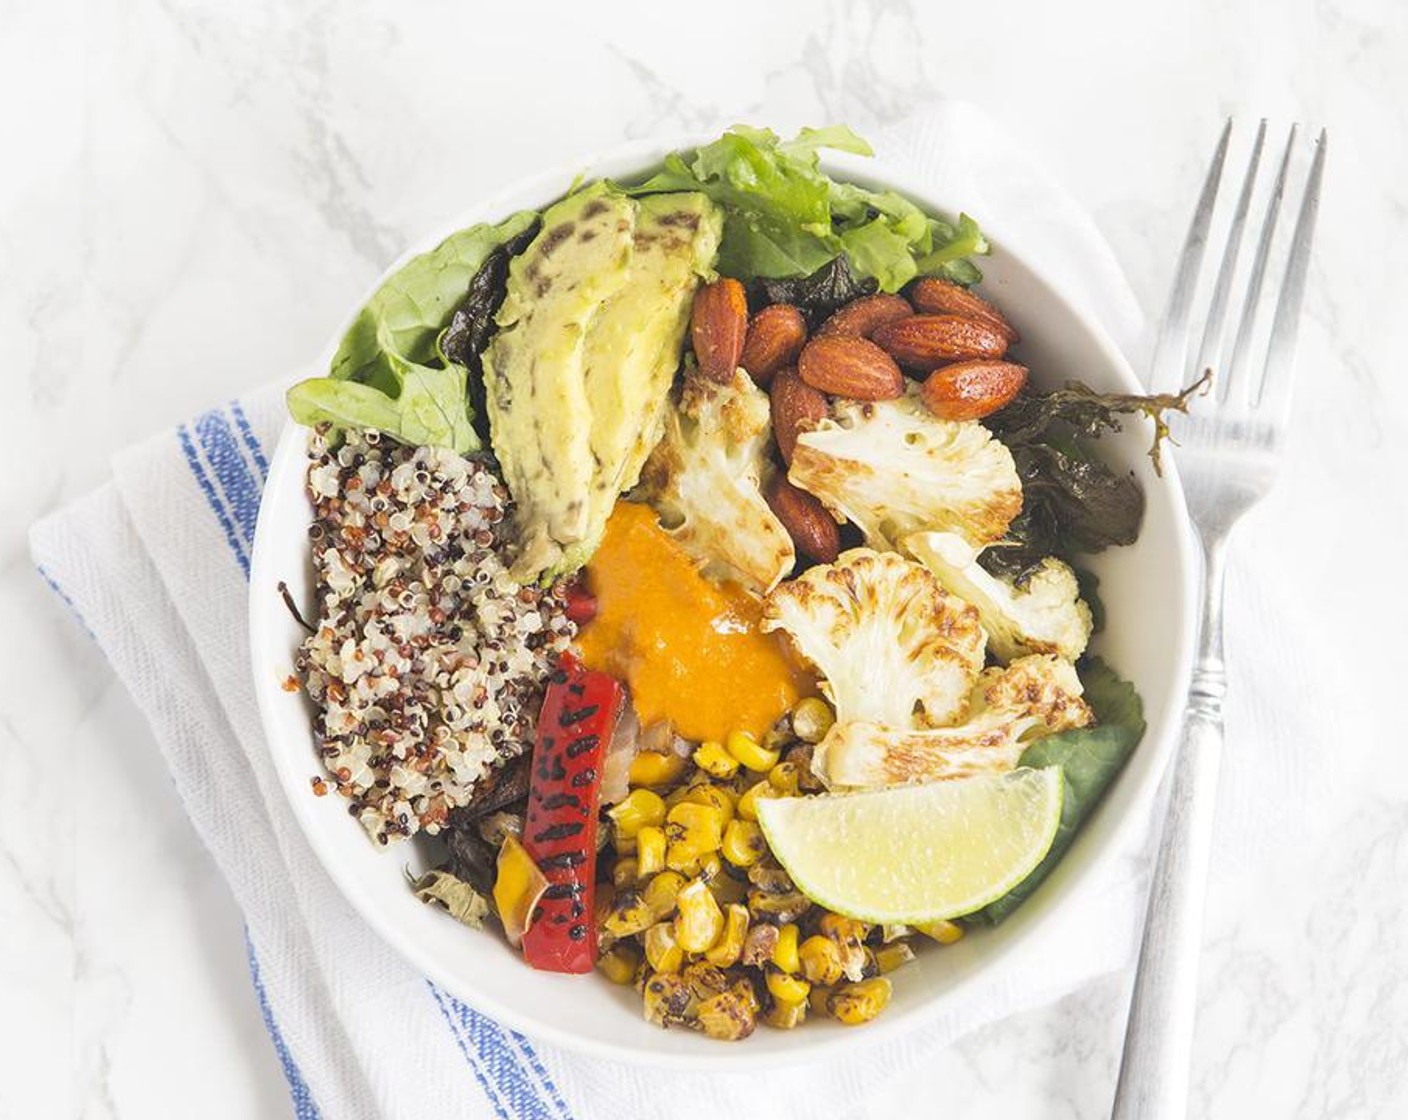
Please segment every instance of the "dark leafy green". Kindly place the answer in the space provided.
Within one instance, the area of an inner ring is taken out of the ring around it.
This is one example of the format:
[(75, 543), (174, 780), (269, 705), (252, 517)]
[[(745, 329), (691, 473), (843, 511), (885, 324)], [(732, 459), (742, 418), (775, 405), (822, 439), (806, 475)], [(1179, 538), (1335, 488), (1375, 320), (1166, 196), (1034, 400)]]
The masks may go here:
[(750, 286), (750, 302), (756, 306), (777, 303), (791, 304), (799, 308), (807, 319), (809, 328), (815, 329), (841, 306), (859, 297), (875, 292), (879, 284), (872, 278), (857, 278), (844, 255), (837, 257), (810, 275), (794, 279), (757, 279)]
[(482, 446), (472, 422), (467, 368), (444, 353), (442, 333), (486, 258), (503, 242), (516, 238), (537, 221), (537, 214), (522, 212), (497, 225), (476, 225), (453, 235), (431, 251), (413, 258), (389, 277), (366, 304), (341, 341), (327, 377), (306, 380), (291, 388), (287, 398), (291, 414), (300, 424), (376, 428), (407, 444), (444, 446), (464, 454)]
[(940, 275), (969, 285), (982, 277), (968, 258), (990, 251), (976, 222), (964, 214), (956, 226), (929, 216), (912, 202), (893, 191), (872, 191), (850, 183), (835, 182), (819, 169), (820, 151), (828, 149), (868, 156), (873, 154), (869, 145), (848, 128), (803, 129), (794, 140), (784, 142), (772, 131), (739, 125), (696, 151), (667, 155), (661, 172), (625, 190), (636, 195), (672, 191), (702, 191), (728, 212), (717, 266), (723, 274), (743, 278), (807, 278), (843, 253), (858, 276), (871, 279), (884, 291), (897, 291), (917, 275)]
[(447, 361), (464, 367), (468, 372), (468, 389), (469, 407), (481, 439), (486, 442), (488, 438), (482, 356), (496, 328), (494, 319), (506, 296), (510, 259), (524, 251), (542, 225), (536, 216), (532, 223), (492, 251), (471, 279), (467, 296), (455, 310), (439, 341), (439, 346)]
[(1084, 822), (1090, 817), (1146, 731), (1142, 704), (1136, 690), (1097, 658), (1091, 658), (1080, 666), (1086, 698), (1096, 714), (1097, 724), (1094, 728), (1069, 731), (1041, 738), (1024, 752), (1018, 765), (1035, 768), (1060, 765), (1065, 783), (1061, 819), (1053, 845), (1037, 868), (1012, 891), (966, 919), (993, 926), (1002, 922), (1034, 892), (1066, 852)]
[(1134, 542), (1139, 533), (1145, 505), (1143, 490), (1132, 475), (1115, 472), (1093, 453), (1085, 442), (1120, 428), (1123, 415), (1142, 414), (1154, 421), (1155, 435), (1149, 454), (1157, 472), (1161, 469), (1160, 446), (1168, 434), (1167, 413), (1171, 410), (1186, 412), (1190, 396), (1208, 385), (1208, 375), (1176, 394), (1140, 395), (1099, 393), (1080, 382), (1068, 382), (1064, 388), (1047, 393), (1025, 393), (985, 422), (1011, 450), (1023, 488), (1023, 507), (1003, 541), (985, 551), (979, 560), (988, 571), (1023, 582), (1044, 557), (1094, 552)]
[(1173, 411), (1186, 413), (1190, 399), (1196, 392), (1207, 392), (1212, 375), (1210, 370), (1197, 381), (1177, 393), (1144, 395), (1100, 393), (1079, 381), (1070, 381), (1061, 389), (1046, 393), (1024, 393), (989, 420), (989, 427), (1010, 446), (1045, 442), (1054, 434), (1069, 434), (1079, 437), (1096, 438), (1108, 431), (1118, 431), (1121, 426), (1120, 415), (1143, 414), (1154, 422), (1155, 434), (1149, 453), (1156, 471), (1161, 471), (1161, 443), (1170, 436), (1166, 413)]

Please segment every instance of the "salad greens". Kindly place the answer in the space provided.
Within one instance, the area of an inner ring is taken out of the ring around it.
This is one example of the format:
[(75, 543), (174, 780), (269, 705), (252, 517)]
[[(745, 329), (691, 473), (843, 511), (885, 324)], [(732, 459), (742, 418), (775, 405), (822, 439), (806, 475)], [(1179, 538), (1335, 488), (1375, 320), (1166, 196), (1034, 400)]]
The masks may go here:
[(1050, 850), (1036, 869), (1008, 893), (967, 919), (989, 925), (999, 925), (1031, 895), (1063, 856), (1086, 819), (1090, 816), (1146, 731), (1142, 703), (1133, 685), (1117, 676), (1099, 657), (1086, 658), (1080, 668), (1085, 697), (1098, 718), (1096, 727), (1062, 732), (1039, 739), (1021, 755), (1019, 766), (1036, 768), (1060, 765), (1065, 785), (1060, 824)]
[(737, 125), (715, 141), (689, 153), (671, 153), (658, 174), (625, 190), (636, 195), (672, 191), (701, 191), (727, 211), (719, 262), (720, 273), (741, 278), (796, 278), (809, 276), (844, 254), (856, 275), (874, 280), (882, 291), (895, 292), (918, 275), (937, 275), (965, 284), (977, 283), (982, 273), (966, 258), (990, 251), (975, 221), (963, 214), (956, 226), (931, 216), (895, 191), (876, 191), (832, 180), (818, 167), (821, 149), (871, 156), (871, 146), (847, 127), (803, 128), (793, 140), (783, 141), (771, 130)]
[(474, 277), (494, 248), (524, 233), (538, 221), (535, 212), (521, 212), (496, 225), (479, 224), (452, 235), (434, 249), (416, 257), (390, 276), (369, 300), (344, 336), (333, 360), (329, 376), (307, 380), (290, 388), (287, 399), (293, 419), (308, 426), (329, 422), (336, 427), (376, 428), (410, 445), (437, 445), (463, 453), (481, 448), (468, 399), (468, 368), (445, 354), (440, 337), (457, 305), (463, 301)]
[(1169, 433), (1166, 415), (1170, 410), (1186, 412), (1191, 395), (1207, 386), (1210, 374), (1175, 394), (1102, 394), (1075, 380), (1049, 393), (1026, 392), (984, 422), (1012, 452), (1023, 489), (1023, 510), (1011, 524), (1003, 541), (984, 551), (979, 562), (992, 573), (1014, 577), (1020, 586), (1045, 556), (1068, 556), (1134, 543), (1141, 526), (1145, 502), (1142, 489), (1131, 475), (1116, 473), (1085, 447), (1084, 441), (1121, 428), (1120, 415), (1145, 414), (1155, 423), (1155, 435), (1149, 453), (1157, 472), (1161, 470), (1160, 446)]

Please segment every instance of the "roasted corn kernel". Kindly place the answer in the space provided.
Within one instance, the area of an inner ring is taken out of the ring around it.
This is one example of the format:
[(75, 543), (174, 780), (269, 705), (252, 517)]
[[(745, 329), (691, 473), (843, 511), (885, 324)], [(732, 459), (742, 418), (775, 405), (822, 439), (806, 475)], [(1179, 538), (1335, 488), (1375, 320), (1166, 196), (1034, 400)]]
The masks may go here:
[(790, 975), (773, 965), (765, 968), (767, 987), (774, 998), (791, 1003), (800, 1003), (805, 1001), (810, 990), (810, 983), (801, 977)]
[(601, 955), (596, 965), (611, 982), (621, 985), (633, 984), (641, 961), (641, 952), (631, 943), (619, 943)]
[(696, 1013), (700, 1029), (710, 1038), (731, 1041), (748, 1037), (755, 1029), (755, 1009), (741, 992), (726, 990), (701, 1001), (697, 1006)]
[(888, 1004), (892, 991), (891, 982), (884, 976), (844, 985), (833, 991), (827, 1002), (828, 1014), (845, 1024), (856, 1025), (871, 1021)]
[(664, 869), (665, 864), (666, 838), (663, 828), (656, 826), (643, 826), (636, 837), (637, 847), (636, 855), (637, 867), (637, 875), (641, 878), (647, 878)]
[(695, 870), (699, 857), (718, 850), (721, 844), (724, 822), (724, 812), (716, 806), (684, 801), (669, 809), (665, 831), (667, 839), (666, 866), (674, 870)]
[(741, 954), (749, 923), (749, 916), (746, 907), (735, 903), (730, 903), (724, 907), (724, 924), (722, 932), (715, 944), (705, 952), (706, 961), (720, 968), (728, 968), (737, 963)]
[(723, 931), (724, 917), (719, 905), (703, 880), (694, 878), (679, 893), (677, 899), (677, 911), (674, 921), (674, 934), (676, 942), (684, 951), (692, 953), (704, 953), (718, 941)]
[(739, 797), (736, 808), (736, 813), (738, 817), (748, 821), (757, 821), (756, 803), (759, 798), (778, 797), (779, 791), (768, 780), (764, 779), (755, 783)]
[(835, 716), (830, 706), (823, 700), (817, 697), (808, 697), (800, 701), (794, 708), (791, 715), (792, 730), (798, 738), (809, 744), (820, 743), (835, 722)]
[(728, 787), (707, 783), (702, 783), (691, 786), (685, 799), (686, 801), (715, 807), (722, 813), (725, 824), (733, 818), (736, 811), (736, 795)]
[(711, 883), (722, 874), (722, 862), (718, 852), (711, 852), (703, 855), (697, 860), (698, 868), (696, 874), (706, 882)]
[(602, 924), (604, 929), (615, 938), (623, 938), (644, 931), (655, 919), (652, 909), (638, 892), (631, 890), (619, 894)]
[(684, 961), (684, 951), (678, 942), (672, 923), (668, 921), (663, 921), (650, 926), (645, 932), (645, 958), (653, 970), (658, 973), (678, 972)]
[(814, 984), (809, 994), (808, 1001), (810, 1012), (815, 1015), (829, 1015), (828, 1004), (833, 988), (825, 986), (819, 986)]
[(918, 931), (941, 944), (952, 944), (962, 939), (965, 933), (965, 927), (957, 922), (943, 920), (938, 920), (915, 926)]
[(874, 958), (880, 974), (888, 973), (913, 960), (915, 955), (909, 944), (903, 941), (896, 941), (873, 950)]
[(728, 823), (725, 829), (721, 850), (724, 858), (736, 867), (747, 868), (757, 862), (767, 851), (767, 844), (760, 827), (755, 821), (736, 818)]
[(778, 940), (778, 926), (762, 923), (752, 925), (746, 935), (741, 960), (744, 965), (761, 968), (771, 957)]
[(864, 941), (872, 927), (863, 922), (834, 913), (828, 912), (817, 922), (820, 933), (838, 940), (852, 940), (858, 943)]
[(618, 858), (613, 867), (611, 874), (613, 884), (618, 889), (624, 889), (634, 884), (639, 877), (638, 868), (638, 860), (632, 857)]
[(672, 914), (676, 907), (677, 896), (686, 883), (685, 877), (676, 872), (667, 870), (657, 874), (640, 890), (640, 896), (648, 910), (652, 920), (661, 920)]
[(665, 818), (666, 808), (664, 801), (658, 794), (646, 789), (635, 789), (607, 812), (614, 823), (616, 836), (634, 839), (642, 826), (659, 826)]
[(760, 1010), (761, 1004), (755, 986), (752, 980), (746, 977), (736, 979), (729, 989), (738, 994), (751, 1008), (755, 1013)]
[(818, 933), (808, 938), (799, 946), (798, 951), (802, 974), (811, 983), (826, 986), (835, 985), (843, 976), (842, 956), (836, 941)]
[(773, 921), (780, 923), (794, 922), (804, 914), (811, 906), (811, 902), (801, 892), (793, 890), (782, 893), (774, 893), (755, 888), (747, 893), (747, 904), (754, 916), (764, 916)]
[(696, 766), (716, 779), (725, 780), (732, 778), (737, 772), (739, 765), (738, 760), (728, 753), (718, 741), (705, 741), (693, 752), (692, 758)]
[(832, 940), (837, 946), (843, 976), (850, 981), (858, 981), (876, 973), (873, 957), (863, 943), (871, 927), (862, 922), (836, 914), (827, 912), (818, 923), (820, 934)]
[(764, 1024), (775, 1029), (793, 1029), (805, 1020), (809, 1004), (806, 999), (796, 1002), (775, 998), (761, 1020)]
[(788, 974), (797, 974), (800, 970), (800, 965), (798, 945), (799, 939), (799, 931), (797, 925), (789, 922), (779, 927), (779, 936), (770, 958), (773, 964)]
[(685, 1022), (686, 1013), (693, 998), (687, 986), (678, 975), (670, 973), (657, 973), (646, 980), (643, 990), (644, 1013), (647, 1020), (663, 1026)]
[(676, 754), (650, 751), (641, 751), (633, 758), (628, 771), (628, 781), (633, 787), (668, 785), (678, 780), (685, 768), (685, 760)]
[(793, 761), (780, 762), (771, 768), (768, 774), (769, 784), (780, 793), (787, 796), (794, 796), (798, 793), (800, 779), (798, 766)]
[(704, 960), (695, 960), (685, 966), (680, 973), (696, 999), (703, 999), (726, 990), (730, 982), (728, 975), (720, 968)]
[(747, 769), (762, 773), (767, 771), (778, 762), (779, 750), (764, 747), (752, 733), (736, 730), (728, 734), (725, 745), (728, 753)]

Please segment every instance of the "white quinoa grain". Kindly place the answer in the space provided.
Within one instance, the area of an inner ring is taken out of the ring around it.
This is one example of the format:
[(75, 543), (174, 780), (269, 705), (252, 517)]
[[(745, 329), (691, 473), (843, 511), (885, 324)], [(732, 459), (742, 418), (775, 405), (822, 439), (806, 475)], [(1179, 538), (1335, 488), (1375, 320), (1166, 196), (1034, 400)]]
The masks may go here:
[(347, 432), (336, 451), (317, 433), (311, 439), (307, 488), (316, 510), (309, 538), (317, 582), (318, 620), (297, 656), (297, 675), (317, 708), (315, 732), (323, 765), (352, 812), (379, 842), (440, 829), (450, 810), (465, 803), (484, 772), (531, 747), (544, 685), (554, 663), (576, 633), (563, 611), (564, 594), (522, 587), (507, 574), (513, 559), (507, 493), (488, 461), (437, 448), (408, 448), (368, 432)]

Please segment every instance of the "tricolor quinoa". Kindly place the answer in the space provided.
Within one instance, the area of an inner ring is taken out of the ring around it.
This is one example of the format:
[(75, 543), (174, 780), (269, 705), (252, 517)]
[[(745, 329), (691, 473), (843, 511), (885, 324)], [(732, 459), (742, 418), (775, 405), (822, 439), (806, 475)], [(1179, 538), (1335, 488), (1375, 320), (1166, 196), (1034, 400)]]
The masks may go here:
[(467, 802), (476, 781), (491, 767), (531, 748), (545, 678), (576, 632), (564, 614), (561, 594), (519, 584), (508, 575), (512, 545), (505, 538), (509, 495), (488, 463), (439, 448), (401, 446), (373, 431), (351, 431), (333, 448), (321, 433), (312, 436), (307, 482), (316, 513), (310, 532), (317, 590), (318, 622), (296, 658), (298, 675), (317, 707), (315, 730), (322, 759), (339, 792), (350, 799), (349, 809), (380, 843), (420, 831), (439, 832), (450, 810)]

